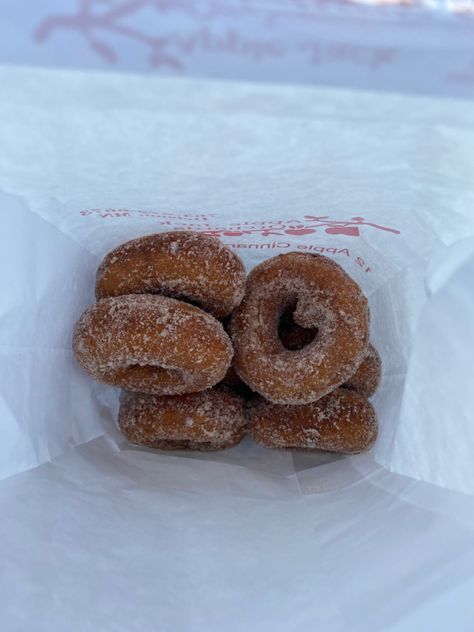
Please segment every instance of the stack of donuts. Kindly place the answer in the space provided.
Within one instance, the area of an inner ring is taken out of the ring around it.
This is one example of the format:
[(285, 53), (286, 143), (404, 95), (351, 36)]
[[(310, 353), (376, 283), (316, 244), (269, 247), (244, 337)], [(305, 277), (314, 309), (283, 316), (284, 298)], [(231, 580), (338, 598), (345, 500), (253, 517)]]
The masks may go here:
[(323, 256), (297, 252), (276, 256), (255, 267), (247, 278), (242, 261), (216, 238), (185, 231), (151, 235), (129, 241), (107, 254), (98, 269), (96, 283), (96, 302), (83, 313), (73, 331), (73, 352), (84, 371), (98, 381), (123, 389), (118, 422), (123, 435), (134, 444), (168, 450), (216, 450), (236, 446), (248, 433), (259, 444), (268, 448), (311, 450), (355, 454), (369, 449), (377, 437), (377, 418), (368, 399), (378, 387), (381, 371), (380, 357), (369, 341), (369, 304), (358, 286), (337, 263)]

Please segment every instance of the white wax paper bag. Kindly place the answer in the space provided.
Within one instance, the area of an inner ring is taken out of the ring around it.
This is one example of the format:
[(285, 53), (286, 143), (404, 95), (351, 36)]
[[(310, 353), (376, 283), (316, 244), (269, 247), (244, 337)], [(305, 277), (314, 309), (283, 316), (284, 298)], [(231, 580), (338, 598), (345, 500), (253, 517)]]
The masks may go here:
[[(2, 117), (0, 186), (22, 196), (26, 206), (55, 227), (59, 240), (69, 237), (82, 247), (89, 271), (111, 247), (127, 239), (155, 231), (191, 229), (216, 235), (242, 256), (248, 268), (267, 257), (294, 249), (333, 256), (363, 287), (372, 307), (372, 338), (382, 355), (385, 376), (375, 400), (382, 428), (374, 454), (378, 462), (399, 472), (416, 473), (404, 460), (405, 449), (431, 457), (430, 441), (435, 437), (425, 431), (397, 435), (405, 377), (420, 310), (427, 298), (424, 277), (433, 249), (472, 232), (472, 113), (460, 103), (410, 98), (303, 89), (102, 76), (3, 69), (4, 98), (0, 103)], [(98, 388), (99, 398), (110, 398), (104, 406), (96, 398), (95, 421), (88, 422), (98, 431), (104, 411), (114, 415), (114, 396)], [(75, 293), (76, 314), (92, 300), (92, 273), (84, 274), (81, 294)], [(432, 468), (424, 468), (423, 477), (453, 487), (447, 462), (440, 477)], [(465, 491), (474, 487), (470, 462), (454, 486)], [(420, 416), (415, 401), (403, 409), (414, 428)], [(68, 263), (57, 270), (57, 286), (69, 287)], [(468, 423), (465, 436), (451, 436), (449, 441), (473, 445)], [(44, 424), (45, 445), (55, 441), (54, 424)], [(70, 312), (61, 316), (64, 333), (74, 324)], [(82, 407), (82, 397), (71, 398), (72, 405)], [(428, 370), (425, 383), (413, 387), (430, 389)], [(9, 214), (4, 214), (4, 226), (8, 233)], [(68, 347), (65, 334), (61, 344)]]
[(0, 578), (2, 582), (0, 621), (5, 631), (144, 632), (206, 631), (305, 632), (319, 627), (338, 632), (412, 632), (449, 629), (471, 632), (473, 615), (472, 590), (474, 508), (471, 497), (462, 497), (382, 471), (366, 471), (364, 477), (348, 486), (335, 487), (338, 463), (320, 467), (316, 481), (332, 485), (302, 496), (296, 476), (261, 471), (256, 460), (253, 469), (239, 465), (174, 457), (163, 458), (130, 448), (114, 453), (102, 438), (69, 452), (51, 463), (0, 483), (1, 520), (0, 525)]
[(97, 421), (97, 404), (91, 384), (71, 360), (71, 330), (69, 320), (77, 318), (81, 312), (85, 296), (93, 297), (92, 286), (95, 270), (95, 260), (87, 251), (39, 217), (31, 213), (12, 197), (0, 193), (1, 222), (0, 239), (0, 255), (2, 286), (0, 298), (0, 381), (1, 385), (0, 404), (3, 440), (0, 444), (0, 478), (33, 467), (60, 454), (68, 445), (82, 443), (104, 433)]
[[(471, 335), (466, 315), (472, 307), (469, 248), (444, 277), (431, 262), (433, 253), (471, 233), (472, 113), (458, 103), (316, 90), (10, 70), (0, 71), (3, 93), (0, 103), (0, 185), (7, 193), (0, 198), (2, 262), (1, 333), (2, 368), (1, 407), (5, 430), (2, 448), (2, 475), (11, 477), (0, 485), (1, 621), (5, 630), (243, 630), (306, 630), (320, 624), (332, 630), (428, 629), (431, 614), (447, 628), (471, 630), (474, 508), (471, 498), (393, 474), (378, 465), (462, 491), (472, 491), (470, 403), (461, 397), (468, 350), (443, 340), (447, 366), (457, 380), (446, 396), (457, 398), (454, 419), (448, 420), (449, 402), (428, 428), (435, 410), (413, 396), (417, 389), (440, 394), (440, 384), (423, 365), (441, 332), (446, 291), (452, 308), (449, 322)], [(207, 455), (161, 454), (126, 446), (115, 427), (117, 392), (92, 383), (76, 366), (69, 346), (73, 322), (93, 299), (94, 271), (102, 255), (124, 239), (173, 228), (198, 230), (219, 236), (242, 256), (249, 269), (264, 258), (294, 249), (331, 255), (364, 287), (372, 309), (372, 337), (384, 360), (384, 378), (375, 401), (382, 429), (373, 454), (344, 460), (265, 450), (246, 441), (233, 450)], [(461, 417), (462, 433), (441, 431)]]

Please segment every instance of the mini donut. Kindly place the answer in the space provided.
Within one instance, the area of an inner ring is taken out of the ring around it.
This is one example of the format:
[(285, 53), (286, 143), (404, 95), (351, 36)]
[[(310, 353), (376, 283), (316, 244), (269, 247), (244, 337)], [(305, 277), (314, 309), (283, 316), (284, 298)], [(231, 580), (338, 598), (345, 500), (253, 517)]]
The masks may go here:
[[(233, 365), (241, 379), (253, 390), (274, 403), (298, 405), (315, 401), (345, 382), (356, 370), (366, 353), (369, 333), (369, 312), (368, 303), (360, 288), (337, 263), (320, 255), (293, 252), (272, 258), (258, 265), (249, 275), (244, 299), (233, 315), (230, 327), (235, 353)], [(292, 351), (284, 347), (278, 335), (280, 316), (295, 302), (296, 306), (293, 316), (295, 323), (307, 329), (318, 329), (313, 341), (301, 349)]]
[(277, 448), (324, 451), (345, 454), (355, 454), (368, 450), (376, 440), (378, 427), (375, 411), (367, 399), (354, 391), (339, 388), (315, 402), (299, 406), (278, 405), (270, 403), (260, 398), (249, 411), (249, 426), (250, 434), (257, 443), (268, 448)]
[(135, 444), (165, 450), (216, 450), (233, 447), (241, 441), (246, 433), (247, 425), (242, 398), (229, 389), (219, 386), (199, 393), (173, 396), (161, 396), (136, 393), (126, 393), (122, 398), (119, 414), (119, 426), (128, 441)]
[(373, 345), (369, 344), (368, 350), (364, 359), (356, 371), (343, 385), (344, 388), (350, 389), (356, 391), (366, 397), (371, 397), (377, 389), (380, 382), (382, 365), (380, 355)]
[(190, 301), (220, 319), (226, 317), (241, 302), (245, 289), (245, 269), (240, 258), (216, 238), (193, 232), (176, 231), (159, 234), (154, 234), (129, 241), (119, 246), (106, 255), (99, 267), (96, 280), (96, 298), (101, 299), (106, 297), (133, 294), (159, 294)]
[(164, 395), (170, 395), (200, 391), (211, 387), (221, 380), (230, 365), (233, 352), (231, 343), (220, 322), (199, 308), (171, 298), (151, 295), (129, 295), (103, 299), (86, 310), (76, 325), (73, 336), (73, 349), (79, 363), (85, 372), (97, 380), (113, 386), (120, 386), (129, 390)]

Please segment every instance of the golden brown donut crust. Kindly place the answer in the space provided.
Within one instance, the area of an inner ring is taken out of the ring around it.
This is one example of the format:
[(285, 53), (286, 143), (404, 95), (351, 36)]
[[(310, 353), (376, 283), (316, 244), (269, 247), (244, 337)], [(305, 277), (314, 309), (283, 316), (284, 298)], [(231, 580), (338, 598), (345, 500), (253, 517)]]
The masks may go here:
[[(323, 256), (293, 252), (270, 259), (257, 266), (249, 275), (244, 299), (233, 315), (230, 327), (235, 353), (233, 365), (241, 379), (252, 389), (274, 403), (298, 405), (315, 401), (345, 382), (355, 372), (367, 350), (369, 330), (369, 313), (368, 302), (358, 286), (337, 263)], [(294, 321), (303, 328), (317, 328), (317, 334), (312, 342), (300, 350), (291, 351), (283, 346), (278, 334), (279, 323), (282, 313), (295, 302)]]
[(315, 402), (299, 406), (292, 406), (272, 404), (260, 398), (249, 411), (250, 422), (249, 426), (250, 434), (257, 443), (268, 448), (277, 448), (324, 451), (345, 454), (356, 454), (368, 450), (376, 440), (378, 429), (376, 414), (370, 402), (364, 397), (354, 391), (339, 388)]
[(150, 235), (129, 241), (119, 246), (106, 255), (99, 267), (96, 280), (96, 298), (134, 294), (160, 294), (190, 301), (198, 305), (219, 319), (226, 317), (241, 302), (245, 289), (245, 269), (239, 257), (217, 239), (194, 232), (182, 231), (175, 231), (166, 233)]
[(379, 385), (381, 377), (382, 365), (380, 355), (373, 345), (369, 344), (368, 350), (364, 359), (354, 374), (343, 384), (344, 388), (350, 389), (356, 391), (366, 397), (371, 397), (375, 392)]
[(122, 432), (130, 442), (138, 445), (167, 450), (218, 450), (232, 447), (238, 444), (246, 434), (247, 425), (242, 398), (229, 389), (219, 386), (199, 393), (167, 397), (134, 393), (125, 393), (122, 398), (119, 415), (119, 425)]
[(98, 381), (135, 391), (165, 395), (195, 392), (211, 387), (221, 380), (230, 365), (233, 352), (231, 343), (220, 322), (207, 313), (196, 307), (168, 297), (149, 295), (130, 295), (103, 299), (87, 309), (76, 324), (73, 336), (73, 350), (83, 370)]

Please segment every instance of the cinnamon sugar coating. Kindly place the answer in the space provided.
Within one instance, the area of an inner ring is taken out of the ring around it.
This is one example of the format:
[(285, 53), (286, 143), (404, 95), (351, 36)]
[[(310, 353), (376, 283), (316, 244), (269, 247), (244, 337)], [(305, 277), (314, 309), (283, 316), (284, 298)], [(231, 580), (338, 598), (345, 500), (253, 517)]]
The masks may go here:
[(119, 416), (119, 425), (122, 432), (131, 443), (154, 448), (173, 450), (216, 450), (233, 447), (239, 443), (246, 434), (247, 426), (242, 398), (229, 389), (219, 386), (199, 393), (167, 397), (134, 393), (125, 393), (122, 398)]
[(119, 246), (106, 255), (97, 272), (96, 287), (96, 295), (98, 299), (106, 297), (133, 294), (159, 294), (190, 301), (198, 305), (219, 319), (226, 317), (241, 302), (245, 289), (245, 269), (240, 258), (216, 238), (189, 231), (175, 231), (150, 235), (129, 241)]
[(323, 451), (345, 454), (356, 454), (368, 450), (376, 440), (378, 427), (375, 411), (367, 399), (354, 391), (339, 388), (315, 402), (298, 406), (279, 405), (268, 402), (261, 398), (249, 410), (250, 422), (249, 426), (250, 434), (257, 443), (268, 448), (278, 448)]
[[(363, 360), (367, 350), (369, 330), (369, 312), (368, 303), (360, 288), (338, 264), (324, 256), (293, 252), (272, 258), (258, 265), (249, 275), (244, 299), (233, 315), (230, 326), (231, 336), (235, 351), (233, 366), (240, 377), (253, 390), (274, 403), (297, 405), (316, 401), (349, 379)], [(294, 323), (304, 328), (317, 330), (314, 339), (300, 350), (285, 349), (279, 336), (279, 325), (282, 314), (295, 303)]]
[(222, 379), (230, 365), (233, 353), (231, 343), (220, 322), (207, 313), (196, 307), (168, 297), (149, 295), (129, 295), (103, 299), (86, 310), (76, 325), (73, 336), (73, 349), (77, 359), (84, 371), (97, 380), (113, 386), (120, 386), (129, 390), (166, 395), (195, 392), (211, 387)]

